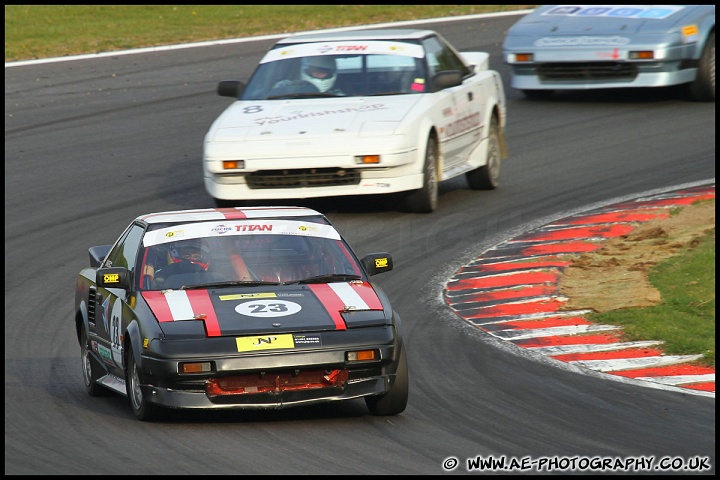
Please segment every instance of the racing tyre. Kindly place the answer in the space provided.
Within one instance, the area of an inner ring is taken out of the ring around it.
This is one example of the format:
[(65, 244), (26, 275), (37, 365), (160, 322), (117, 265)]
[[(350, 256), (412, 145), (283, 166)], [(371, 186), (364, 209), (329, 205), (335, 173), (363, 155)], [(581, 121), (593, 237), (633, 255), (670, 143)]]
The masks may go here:
[(390, 416), (402, 413), (406, 408), (408, 399), (409, 383), (409, 377), (406, 356), (404, 346), (401, 351), (395, 378), (388, 392), (382, 395), (378, 396), (365, 397), (365, 401), (369, 411), (372, 415), (379, 416)]
[(81, 329), (80, 339), (83, 380), (87, 393), (92, 397), (105, 396), (110, 392), (96, 382), (101, 377), (103, 372), (92, 355), (89, 346), (88, 336), (84, 326)]
[(437, 207), (438, 197), (437, 173), (436, 169), (438, 153), (438, 147), (437, 140), (432, 136), (428, 139), (423, 168), (423, 185), (420, 189), (412, 191), (406, 198), (406, 204), (410, 211), (417, 213), (432, 213)]
[(488, 139), (487, 159), (487, 163), (483, 166), (471, 171), (466, 174), (467, 181), (471, 189), (476, 190), (491, 190), (498, 187), (501, 170), (501, 158), (498, 123), (494, 116), (491, 121)]
[(126, 392), (133, 412), (138, 419), (142, 421), (149, 421), (158, 417), (159, 407), (149, 402), (143, 393), (141, 387), (141, 380), (135, 360), (132, 348), (128, 348), (127, 356), (126, 377)]
[(693, 100), (700, 101), (715, 101), (715, 33), (711, 32), (703, 49), (698, 68), (696, 79), (688, 85), (688, 93)]

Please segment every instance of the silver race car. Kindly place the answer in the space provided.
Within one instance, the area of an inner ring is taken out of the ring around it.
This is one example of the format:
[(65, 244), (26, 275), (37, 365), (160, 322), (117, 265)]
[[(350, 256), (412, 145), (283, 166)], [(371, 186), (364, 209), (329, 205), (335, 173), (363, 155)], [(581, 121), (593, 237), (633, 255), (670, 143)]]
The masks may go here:
[(504, 61), (512, 68), (511, 86), (522, 91), (529, 97), (549, 96), (554, 90), (572, 90), (641, 87), (659, 87), (681, 85), (690, 98), (700, 101), (715, 101), (715, 6), (708, 5), (543, 5), (520, 19), (509, 29), (503, 44)]

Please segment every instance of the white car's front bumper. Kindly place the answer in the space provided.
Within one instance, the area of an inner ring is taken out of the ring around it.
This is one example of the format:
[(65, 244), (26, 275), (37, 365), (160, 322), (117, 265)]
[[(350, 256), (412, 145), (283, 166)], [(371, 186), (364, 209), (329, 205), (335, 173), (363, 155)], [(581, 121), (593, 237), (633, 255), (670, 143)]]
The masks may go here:
[[(204, 182), (206, 190), (213, 198), (221, 200), (292, 199), (298, 199), (353, 195), (369, 195), (393, 193), (418, 189), (423, 185), (423, 175), (422, 162), (417, 160), (418, 155), (417, 150), (381, 156), (380, 164), (376, 166), (354, 165), (345, 159), (341, 160), (336, 157), (315, 157), (311, 160), (303, 159), (265, 159), (261, 161), (268, 168), (230, 171), (223, 173), (216, 173), (217, 168), (210, 168), (207, 159), (204, 170)], [(248, 165), (257, 164), (249, 160)]]

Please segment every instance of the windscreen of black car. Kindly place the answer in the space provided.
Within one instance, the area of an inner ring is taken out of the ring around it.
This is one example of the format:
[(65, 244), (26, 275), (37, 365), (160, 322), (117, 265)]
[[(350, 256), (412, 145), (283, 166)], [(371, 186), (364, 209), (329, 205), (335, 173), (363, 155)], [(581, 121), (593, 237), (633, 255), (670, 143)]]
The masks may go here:
[(347, 275), (365, 278), (357, 260), (343, 240), (310, 236), (254, 233), (246, 235), (217, 236), (190, 239), (152, 245), (144, 248), (141, 270), (143, 274), (142, 288), (148, 290), (158, 290), (227, 282), (268, 282), (279, 283), (296, 282), (322, 275)]

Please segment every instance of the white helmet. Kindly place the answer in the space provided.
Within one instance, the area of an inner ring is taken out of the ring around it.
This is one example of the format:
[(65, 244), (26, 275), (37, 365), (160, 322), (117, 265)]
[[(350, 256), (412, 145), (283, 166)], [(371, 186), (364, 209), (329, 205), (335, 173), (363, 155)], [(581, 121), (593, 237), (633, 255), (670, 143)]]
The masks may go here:
[(315, 85), (321, 93), (326, 92), (332, 88), (337, 77), (335, 59), (329, 56), (316, 56), (303, 58), (301, 64), (301, 78)]

